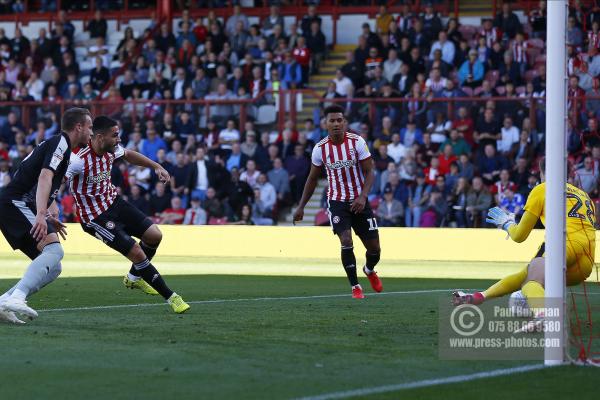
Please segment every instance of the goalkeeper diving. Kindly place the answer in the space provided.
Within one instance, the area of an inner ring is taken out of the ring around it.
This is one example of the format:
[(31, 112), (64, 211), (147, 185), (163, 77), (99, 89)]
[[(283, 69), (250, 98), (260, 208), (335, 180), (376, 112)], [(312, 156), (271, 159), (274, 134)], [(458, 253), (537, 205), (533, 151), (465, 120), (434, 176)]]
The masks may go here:
[[(567, 182), (566, 189), (566, 282), (568, 286), (576, 285), (584, 281), (591, 273), (594, 264), (596, 219), (594, 205), (587, 193)], [(487, 289), (483, 292), (467, 293), (459, 291), (453, 293), (453, 304), (458, 305), (467, 303), (472, 304), (480, 304), (488, 299), (499, 297), (521, 290), (530, 307), (539, 307), (544, 298), (545, 246), (543, 242), (536, 255), (527, 266), (518, 272), (505, 277)], [(527, 200), (521, 220), (517, 224), (514, 216), (497, 207), (490, 209), (486, 221), (506, 231), (513, 241), (520, 243), (526, 240), (539, 219), (545, 226), (545, 158), (540, 161), (540, 176), (542, 183), (536, 186), (531, 192)]]

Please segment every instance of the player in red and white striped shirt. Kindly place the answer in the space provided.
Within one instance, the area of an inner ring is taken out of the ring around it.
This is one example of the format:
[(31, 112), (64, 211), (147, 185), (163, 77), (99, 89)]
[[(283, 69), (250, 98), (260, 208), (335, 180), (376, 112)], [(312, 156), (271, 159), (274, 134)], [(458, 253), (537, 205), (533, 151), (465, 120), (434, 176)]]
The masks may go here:
[(377, 222), (367, 198), (374, 181), (373, 161), (366, 142), (358, 135), (345, 131), (347, 124), (341, 107), (334, 105), (325, 109), (325, 114), (328, 136), (315, 145), (312, 155), (312, 166), (298, 207), (294, 214), (294, 222), (303, 220), (304, 208), (314, 192), (321, 173), (321, 168), (325, 167), (329, 184), (327, 196), (329, 217), (334, 233), (339, 237), (341, 244), (341, 259), (352, 288), (352, 297), (357, 298), (364, 298), (361, 286), (358, 282), (351, 229), (357, 234), (367, 249), (366, 256), (366, 263), (363, 269), (375, 291), (381, 292), (383, 287), (374, 269), (380, 258), (380, 246)]
[[(127, 288), (139, 289), (148, 294), (163, 296), (168, 302), (176, 313), (181, 313), (190, 308), (181, 297), (170, 289), (150, 261), (154, 255), (162, 239), (162, 234), (156, 225), (145, 215), (135, 207), (120, 197), (111, 181), (111, 171), (114, 160), (121, 157), (129, 163), (153, 169), (161, 181), (166, 182), (170, 180), (169, 173), (160, 165), (137, 152), (124, 149), (120, 144), (119, 127), (117, 121), (104, 116), (100, 116), (94, 119), (92, 130), (93, 134), (88, 146), (80, 150), (77, 155), (72, 154), (66, 175), (77, 206), (77, 211), (84, 231), (100, 240), (132, 261), (133, 265), (123, 281)], [(132, 236), (140, 238), (140, 244), (136, 243)]]

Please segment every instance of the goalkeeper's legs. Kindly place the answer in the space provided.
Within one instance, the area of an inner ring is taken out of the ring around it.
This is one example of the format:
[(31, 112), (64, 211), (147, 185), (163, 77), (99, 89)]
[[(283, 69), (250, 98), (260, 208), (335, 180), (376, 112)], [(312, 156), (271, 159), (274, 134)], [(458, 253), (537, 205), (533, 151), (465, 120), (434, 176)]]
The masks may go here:
[(542, 257), (535, 257), (528, 266), (527, 276), (521, 290), (527, 301), (530, 308), (543, 307), (544, 296), (545, 292), (544, 287), (545, 279), (545, 259)]
[(526, 280), (528, 273), (528, 266), (516, 273), (507, 276), (503, 278), (484, 291), (482, 293), (485, 299), (500, 297), (510, 294), (521, 289), (522, 285)]

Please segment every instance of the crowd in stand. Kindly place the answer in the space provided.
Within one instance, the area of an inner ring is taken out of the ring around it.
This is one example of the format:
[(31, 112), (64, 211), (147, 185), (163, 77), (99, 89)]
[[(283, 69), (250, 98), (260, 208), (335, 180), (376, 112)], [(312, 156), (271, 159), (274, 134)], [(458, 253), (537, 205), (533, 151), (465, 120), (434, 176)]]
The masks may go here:
[[(370, 197), (382, 226), (411, 226), (416, 227), (453, 226), (462, 227), (485, 226), (485, 214), (490, 207), (497, 205), (517, 215), (521, 213), (529, 192), (539, 181), (537, 161), (544, 153), (545, 117), (544, 101), (546, 80), (545, 61), (546, 3), (542, 1), (524, 20), (520, 20), (508, 3), (504, 3), (495, 18), (483, 19), (480, 27), (462, 27), (452, 17), (445, 24), (428, 3), (423, 14), (415, 15), (407, 4), (399, 15), (391, 15), (383, 5), (379, 8), (374, 29), (366, 22), (355, 51), (347, 53), (347, 63), (340, 68), (325, 98), (351, 97), (374, 101), (374, 112), (361, 103), (346, 102), (351, 127), (371, 142), (378, 176)], [(569, 75), (569, 130), (570, 180), (597, 198), (600, 161), (599, 103), (600, 85), (598, 80), (600, 72), (600, 8), (584, 9), (578, 7), (570, 10), (567, 35)]]
[[(40, 28), (38, 39), (27, 39), (18, 28), (10, 38), (0, 29), (0, 45), (3, 69), (0, 73), (0, 101), (44, 101), (57, 103), (28, 107), (28, 115), (36, 120), (30, 130), (23, 126), (23, 107), (5, 106), (0, 114), (0, 153), (2, 176), (0, 186), (7, 182), (21, 160), (34, 146), (57, 132), (60, 110), (59, 101), (85, 106), (100, 98), (107, 100), (107, 105), (95, 107), (95, 111), (116, 118), (121, 122), (122, 142), (126, 148), (135, 150), (162, 164), (174, 177), (167, 187), (158, 182), (152, 171), (116, 163), (113, 180), (127, 198), (161, 223), (220, 224), (226, 223), (272, 224), (277, 222), (279, 211), (297, 202), (310, 167), (309, 154), (311, 145), (289, 120), (282, 132), (258, 132), (250, 117), (244, 126), (239, 126), (239, 105), (211, 105), (210, 118), (203, 119), (207, 111), (192, 101), (200, 99), (230, 100), (255, 98), (265, 91), (302, 87), (308, 83), (309, 75), (317, 70), (327, 48), (315, 7), (308, 7), (308, 14), (296, 24), (285, 24), (278, 6), (270, 6), (270, 14), (258, 24), (252, 24), (239, 6), (234, 6), (232, 15), (225, 20), (216, 19), (213, 13), (193, 21), (185, 10), (172, 33), (167, 25), (151, 26), (142, 34), (150, 40), (136, 38), (131, 28), (125, 28), (124, 36), (113, 55), (106, 43), (107, 23), (99, 10), (86, 26), (90, 44), (87, 57), (96, 63), (91, 70), (81, 70), (73, 47), (74, 27), (64, 11), (60, 11), (52, 33)], [(142, 45), (141, 52), (124, 74), (111, 85), (115, 69), (110, 69), (114, 60), (128, 60), (135, 52)], [(62, 198), (62, 211), (66, 221), (77, 220), (72, 197), (67, 191)], [(176, 104), (123, 101), (123, 100), (183, 100)], [(275, 102), (273, 95), (260, 97), (265, 104)], [(80, 78), (88, 75), (82, 86)]]
[[(261, 98), (259, 104), (273, 104), (277, 90), (306, 87), (328, 52), (316, 7), (308, 6), (306, 15), (295, 23), (285, 23), (278, 6), (270, 6), (270, 15), (254, 25), (237, 5), (229, 18), (222, 20), (209, 13), (208, 18), (192, 19), (186, 10), (173, 31), (154, 23), (140, 36), (128, 27), (114, 54), (106, 46), (107, 24), (99, 10), (86, 26), (89, 37), (88, 59), (94, 59), (94, 69), (81, 70), (73, 47), (74, 27), (61, 10), (51, 32), (41, 29), (37, 38), (25, 38), (17, 28), (10, 38), (0, 29), (0, 187), (5, 183), (33, 146), (59, 131), (60, 107), (51, 103), (29, 109), (30, 129), (22, 125), (22, 107), (2, 106), (1, 101), (63, 100), (84, 106), (100, 96), (111, 102), (95, 109), (120, 120), (123, 146), (140, 152), (164, 166), (174, 177), (168, 186), (161, 184), (152, 171), (116, 162), (112, 179), (124, 196), (159, 222), (178, 224), (276, 224), (281, 211), (298, 203), (309, 168), (311, 147), (327, 134), (322, 116), (302, 121), (288, 120), (280, 133), (253, 123), (252, 113), (240, 127), (240, 106), (225, 104), (213, 105), (208, 112), (192, 100), (205, 99), (228, 100)], [(404, 5), (401, 14), (393, 15), (382, 5), (373, 24), (364, 23), (355, 51), (348, 52), (346, 62), (337, 72), (322, 100), (322, 107), (335, 100), (345, 106), (350, 129), (362, 135), (370, 145), (376, 168), (376, 181), (370, 196), (382, 226), (485, 226), (483, 215), (494, 203), (519, 215), (530, 190), (539, 181), (535, 160), (544, 153), (545, 123), (545, 2), (521, 21), (506, 3), (493, 19), (484, 19), (480, 27), (462, 27), (454, 18), (444, 22), (428, 3), (421, 14), (413, 14), (411, 4)], [(569, 58), (569, 95), (582, 97), (570, 101), (569, 151), (573, 167), (572, 180), (598, 198), (600, 147), (598, 124), (600, 98), (588, 97), (600, 94), (600, 44), (600, 11), (576, 9), (570, 11), (568, 32)], [(129, 59), (141, 45), (141, 52), (115, 84), (109, 85), (114, 74), (113, 61)], [(77, 221), (72, 196), (66, 190), (60, 204), (65, 221)], [(181, 100), (173, 104), (152, 100)], [(345, 102), (346, 98), (360, 99), (364, 102)]]

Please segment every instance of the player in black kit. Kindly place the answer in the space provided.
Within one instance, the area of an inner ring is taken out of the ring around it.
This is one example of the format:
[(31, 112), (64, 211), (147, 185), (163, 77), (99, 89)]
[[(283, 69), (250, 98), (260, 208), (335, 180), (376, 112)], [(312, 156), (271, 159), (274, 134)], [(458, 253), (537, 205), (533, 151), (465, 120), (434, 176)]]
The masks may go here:
[(19, 313), (31, 318), (37, 317), (37, 312), (26, 305), (26, 298), (57, 278), (61, 271), (61, 261), (64, 254), (58, 238), (59, 233), (64, 239), (65, 227), (58, 219), (58, 209), (54, 202), (66, 173), (72, 149), (86, 145), (91, 135), (92, 119), (90, 111), (82, 108), (71, 108), (64, 113), (61, 123), (61, 133), (39, 144), (21, 163), (12, 180), (0, 193), (0, 230), (13, 249), (19, 249), (32, 260), (23, 277), (16, 285), (0, 297), (0, 320), (17, 324), (25, 323), (14, 314)]

